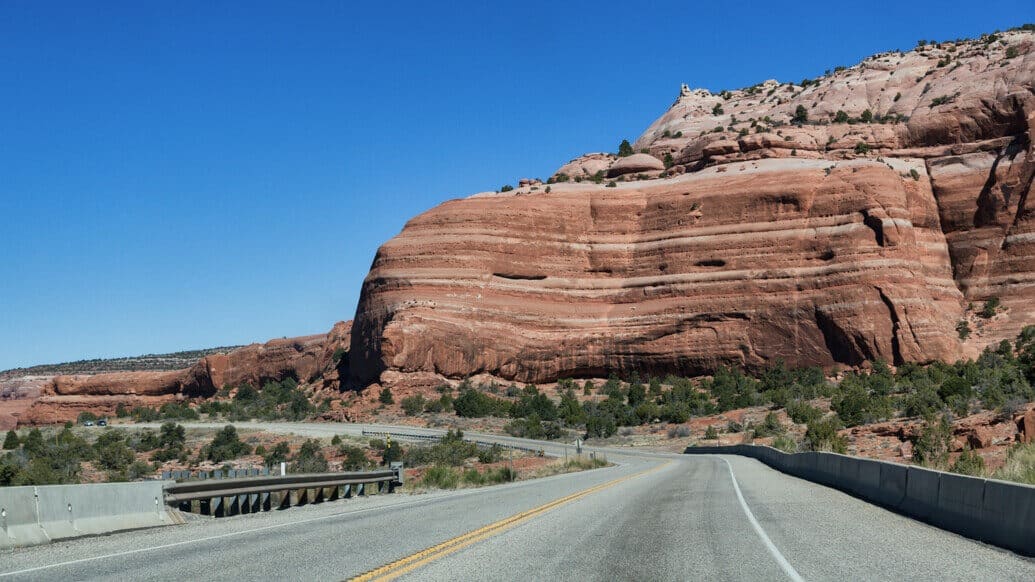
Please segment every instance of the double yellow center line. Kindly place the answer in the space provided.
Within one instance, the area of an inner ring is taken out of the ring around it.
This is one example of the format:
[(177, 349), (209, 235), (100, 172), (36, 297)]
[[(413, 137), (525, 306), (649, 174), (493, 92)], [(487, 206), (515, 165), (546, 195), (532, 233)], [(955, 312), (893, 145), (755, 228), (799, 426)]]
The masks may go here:
[(631, 479), (651, 473), (667, 466), (670, 462), (647, 470), (613, 480), (581, 491), (514, 515), (451, 539), (351, 579), (355, 582), (386, 581), (393, 580), (429, 563), (454, 553), (477, 542), (505, 531), (553, 509)]

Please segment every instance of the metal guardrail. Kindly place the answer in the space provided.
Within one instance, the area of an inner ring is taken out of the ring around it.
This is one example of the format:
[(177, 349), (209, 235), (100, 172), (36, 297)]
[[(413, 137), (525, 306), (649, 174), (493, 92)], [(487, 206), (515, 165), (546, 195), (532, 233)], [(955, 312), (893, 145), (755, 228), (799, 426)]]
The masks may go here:
[[(275, 505), (280, 508), (366, 494), (366, 485), (376, 485), (379, 493), (386, 489), (391, 493), (396, 486), (402, 483), (402, 465), (390, 469), (360, 472), (299, 474), (219, 479), (209, 479), (168, 484), (165, 488), (165, 504), (179, 507), (181, 511), (193, 512), (220, 517), (240, 513), (251, 513), (271, 510)], [(273, 497), (280, 492), (279, 499)]]

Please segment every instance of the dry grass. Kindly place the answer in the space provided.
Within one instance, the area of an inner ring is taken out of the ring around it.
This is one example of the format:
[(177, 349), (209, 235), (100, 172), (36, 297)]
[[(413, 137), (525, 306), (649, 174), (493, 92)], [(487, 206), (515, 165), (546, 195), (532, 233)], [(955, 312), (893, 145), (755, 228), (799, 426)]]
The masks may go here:
[(999, 469), (992, 474), (992, 478), (1035, 485), (1035, 443), (1021, 445), (1017, 445), (1008, 452), (1006, 463)]

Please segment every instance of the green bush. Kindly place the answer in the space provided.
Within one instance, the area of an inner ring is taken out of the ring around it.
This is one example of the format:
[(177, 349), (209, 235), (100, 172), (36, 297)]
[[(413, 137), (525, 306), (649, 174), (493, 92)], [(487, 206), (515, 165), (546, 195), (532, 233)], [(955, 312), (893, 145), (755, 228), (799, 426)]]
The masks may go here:
[(416, 416), (422, 413), (427, 405), (427, 401), (421, 394), (415, 395), (403, 398), (401, 402), (401, 406), (404, 412), (408, 416)]
[(387, 386), (380, 391), (379, 396), (379, 402), (386, 405), (394, 404), (394, 398), (391, 391)]
[(864, 142), (860, 141), (856, 145), (854, 149), (855, 153), (861, 155), (870, 152), (871, 148), (869, 145)]
[(623, 139), (618, 148), (618, 157), (627, 157), (633, 155), (634, 151), (631, 145), (627, 140)]
[(833, 418), (817, 420), (808, 425), (803, 443), (806, 449), (812, 451), (829, 451), (843, 454), (847, 452), (847, 440), (837, 432), (843, 427), (837, 418)]
[(119, 472), (125, 470), (135, 459), (133, 451), (127, 446), (125, 435), (122, 431), (109, 430), (104, 432), (98, 437), (93, 446), (95, 464), (98, 468), (111, 472)]
[(795, 440), (786, 435), (780, 435), (775, 438), (772, 444), (773, 447), (787, 453), (795, 453), (798, 449), (798, 445)]
[(330, 444), (333, 446), (337, 446), (342, 444), (342, 440), (341, 436), (336, 434), (332, 438)]
[(955, 326), (958, 336), (961, 340), (965, 340), (969, 337), (971, 333), (971, 329), (968, 322), (965, 320), (960, 320)]
[(800, 125), (806, 123), (808, 120), (808, 113), (806, 109), (803, 105), (798, 105), (792, 118), (791, 122)]
[(80, 412), (77, 418), (77, 423), (81, 425), (87, 422), (94, 422), (98, 420), (97, 416), (91, 412), (87, 411), (82, 411), (84, 412)]
[(491, 396), (473, 388), (465, 388), (453, 403), (453, 408), (458, 416), (467, 417), (505, 416), (511, 408), (508, 402)]
[(450, 467), (434, 466), (426, 470), (421, 481), (422, 485), (429, 488), (448, 489), (454, 489), (459, 485), (460, 479), (459, 473)]
[(717, 430), (714, 425), (709, 425), (705, 431), (704, 438), (708, 440), (717, 440), (719, 435)]
[(753, 427), (754, 438), (765, 438), (765, 437), (781, 435), (786, 432), (785, 427), (781, 424), (777, 415), (775, 412), (768, 412), (762, 423)]
[(994, 472), (992, 478), (1035, 485), (1035, 443), (1017, 444), (1008, 451), (1006, 461), (1003, 466)]
[(724, 111), (721, 105), (721, 104), (716, 103), (712, 110), (712, 115), (721, 115), (725, 112)]
[(792, 421), (798, 424), (807, 424), (820, 419), (823, 415), (821, 410), (808, 404), (808, 403), (801, 400), (794, 400), (786, 403), (785, 410)]
[(918, 463), (929, 467), (942, 468), (946, 466), (952, 442), (952, 430), (946, 417), (942, 415), (937, 418), (927, 418), (918, 436), (914, 438), (913, 460)]
[(508, 184), (501, 186), (500, 192), (508, 192), (514, 190), (514, 187)]
[(984, 318), (989, 319), (995, 316), (1000, 306), (1000, 299), (997, 297), (991, 297), (986, 300), (979, 315)]
[(985, 463), (983, 458), (968, 447), (966, 447), (957, 459), (951, 466), (949, 470), (954, 473), (956, 473), (973, 476), (983, 476), (985, 472)]
[(287, 461), (290, 454), (290, 449), (288, 443), (285, 441), (279, 441), (271, 448), (261, 453), (256, 449), (256, 454), (262, 454), (264, 466), (275, 466)]
[(291, 473), (324, 473), (328, 471), (328, 462), (322, 453), (319, 442), (313, 439), (307, 439), (299, 449), (294, 457), (290, 466)]
[(17, 433), (13, 430), (9, 430), (6, 434), (6, 436), (2, 446), (4, 450), (10, 450), (17, 449), (20, 443)]
[(240, 440), (236, 428), (232, 425), (227, 425), (219, 431), (210, 443), (203, 448), (203, 456), (209, 460), (218, 463), (236, 458), (251, 453), (251, 447)]
[(160, 420), (161, 416), (157, 409), (149, 407), (143, 406), (141, 407), (137, 407), (132, 410), (131, 415), (134, 421), (139, 422), (154, 422)]
[(847, 113), (842, 110), (837, 110), (834, 120), (835, 123), (845, 123), (848, 121), (848, 117)]
[(354, 471), (363, 470), (369, 467), (370, 463), (363, 448), (357, 446), (347, 445), (342, 445), (339, 449), (339, 454), (345, 457), (342, 462), (342, 469), (346, 471)]
[(860, 116), (860, 120), (864, 123), (870, 123), (874, 117), (872, 111), (868, 109), (865, 109)]

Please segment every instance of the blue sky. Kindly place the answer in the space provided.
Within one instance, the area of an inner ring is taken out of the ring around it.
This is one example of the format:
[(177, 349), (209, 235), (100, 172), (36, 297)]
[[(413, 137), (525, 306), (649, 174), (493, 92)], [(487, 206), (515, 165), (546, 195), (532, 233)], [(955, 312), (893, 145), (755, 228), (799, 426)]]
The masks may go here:
[(954, 39), (1035, 21), (1031, 1), (871, 3), (840, 13), (828, 2), (689, 3), (665, 2), (375, 3), (317, 2), (0, 2), (0, 328), (0, 369), (33, 364), (234, 344), (327, 331), (335, 321), (352, 318), (363, 278), (378, 246), (400, 230), (408, 218), (448, 199), (513, 183), (524, 176), (545, 178), (564, 162), (586, 151), (612, 151), (623, 137), (632, 140), (673, 102), (681, 82), (716, 90), (746, 86), (768, 78), (799, 80), (883, 50), (912, 47), (918, 39)]

